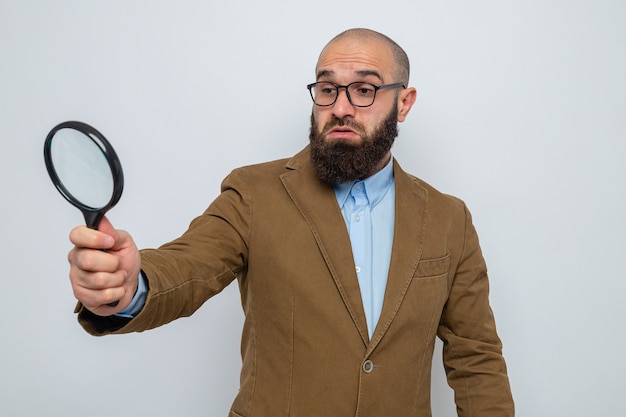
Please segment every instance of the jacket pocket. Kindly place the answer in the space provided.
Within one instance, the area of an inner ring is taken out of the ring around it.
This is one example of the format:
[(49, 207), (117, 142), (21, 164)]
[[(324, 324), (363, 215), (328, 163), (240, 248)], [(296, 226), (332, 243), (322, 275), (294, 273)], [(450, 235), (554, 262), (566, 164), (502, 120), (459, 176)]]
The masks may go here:
[(446, 254), (445, 256), (439, 258), (431, 259), (424, 259), (419, 262), (416, 273), (413, 279), (424, 279), (435, 278), (443, 276), (448, 274), (450, 267), (450, 254)]

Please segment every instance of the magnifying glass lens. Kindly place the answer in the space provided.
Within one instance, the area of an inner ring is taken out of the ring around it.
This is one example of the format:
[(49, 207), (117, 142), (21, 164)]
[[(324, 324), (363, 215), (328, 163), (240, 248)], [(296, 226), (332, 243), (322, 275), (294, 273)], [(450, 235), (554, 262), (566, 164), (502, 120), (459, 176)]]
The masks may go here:
[(109, 163), (101, 149), (92, 138), (81, 132), (70, 128), (64, 128), (55, 133), (54, 139), (51, 143), (51, 157), (55, 172), (64, 188), (76, 201), (85, 206), (94, 209), (103, 209), (109, 202), (113, 194), (114, 184), (113, 175)]

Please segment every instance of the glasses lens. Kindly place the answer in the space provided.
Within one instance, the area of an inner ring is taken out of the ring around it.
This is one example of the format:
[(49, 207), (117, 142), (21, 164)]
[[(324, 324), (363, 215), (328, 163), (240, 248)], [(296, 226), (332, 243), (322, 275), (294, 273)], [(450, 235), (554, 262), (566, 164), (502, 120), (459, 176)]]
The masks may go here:
[(349, 96), (353, 105), (365, 107), (373, 104), (375, 98), (376, 92), (375, 86), (369, 83), (357, 82), (359, 83), (352, 83), (348, 86), (348, 90)]
[(337, 90), (336, 86), (331, 83), (327, 82), (318, 82), (311, 87), (310, 91), (314, 101), (318, 105), (325, 106), (333, 104), (336, 99), (337, 95)]

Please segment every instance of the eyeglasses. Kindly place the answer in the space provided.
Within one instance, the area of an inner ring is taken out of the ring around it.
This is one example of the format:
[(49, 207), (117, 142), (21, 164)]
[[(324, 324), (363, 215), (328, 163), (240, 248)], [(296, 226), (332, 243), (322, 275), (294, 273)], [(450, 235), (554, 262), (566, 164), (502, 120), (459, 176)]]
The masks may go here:
[(366, 82), (353, 82), (347, 85), (340, 85), (330, 82), (316, 82), (306, 86), (315, 105), (322, 106), (331, 106), (336, 102), (341, 88), (346, 89), (346, 95), (350, 103), (356, 107), (370, 107), (374, 102), (377, 91), (382, 89), (399, 88), (407, 88), (403, 83), (397, 83), (382, 85), (378, 85)]

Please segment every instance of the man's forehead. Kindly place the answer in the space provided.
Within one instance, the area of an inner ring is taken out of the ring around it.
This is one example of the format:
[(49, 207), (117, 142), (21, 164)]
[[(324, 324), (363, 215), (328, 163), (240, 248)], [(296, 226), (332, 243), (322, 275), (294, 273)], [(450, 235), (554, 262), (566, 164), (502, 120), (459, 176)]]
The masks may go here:
[(371, 39), (368, 43), (361, 39), (339, 39), (328, 44), (321, 53), (317, 63), (316, 72), (317, 78), (324, 77), (332, 77), (338, 75), (339, 70), (343, 75), (348, 74), (359, 77), (375, 76), (381, 80), (383, 80), (385, 73), (393, 70), (393, 57), (389, 49), (383, 43)]
[[(352, 71), (352, 75), (360, 78), (375, 77), (381, 80), (383, 79), (380, 71), (373, 69), (365, 69), (361, 70), (355, 69), (357, 70)], [(317, 71), (316, 78), (319, 79), (326, 78), (331, 79), (337, 76), (336, 71), (328, 69), (320, 69)]]

